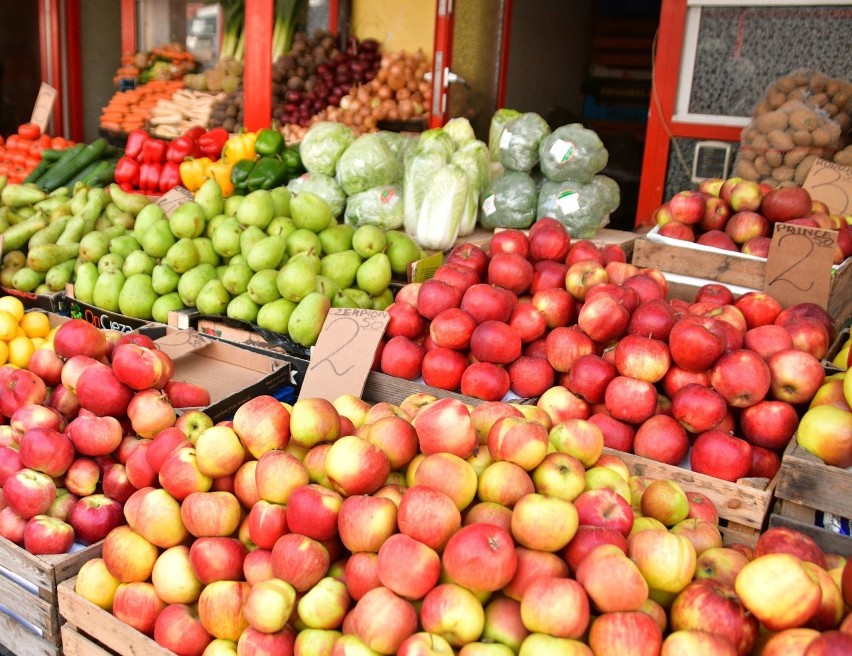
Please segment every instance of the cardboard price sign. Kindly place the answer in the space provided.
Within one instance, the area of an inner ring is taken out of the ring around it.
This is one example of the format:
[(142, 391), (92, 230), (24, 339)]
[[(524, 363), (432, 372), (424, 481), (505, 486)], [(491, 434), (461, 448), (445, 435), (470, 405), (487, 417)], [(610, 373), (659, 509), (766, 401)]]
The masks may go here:
[(831, 214), (840, 215), (852, 214), (852, 168), (817, 158), (812, 166), (802, 186), (809, 192), (812, 198), (826, 203)]
[(326, 318), (316, 344), (312, 349), (309, 367), (306, 371), (299, 398), (324, 398), (331, 401), (344, 394), (361, 395), (372, 364), (376, 349), (389, 321), (389, 314), (383, 311), (353, 308), (331, 308)]
[(837, 231), (783, 223), (776, 223), (766, 265), (764, 291), (774, 297), (785, 307), (803, 302), (812, 302), (827, 308), (830, 292), (834, 253), (837, 240)]
[(42, 133), (45, 133), (51, 116), (57, 93), (57, 89), (42, 81), (37, 97), (31, 117), (31, 122), (38, 125)]
[(443, 253), (440, 250), (432, 255), (409, 264), (408, 277), (409, 282), (423, 282), (428, 279), (432, 278), (437, 268), (441, 266), (443, 262)]
[(156, 202), (164, 211), (168, 218), (179, 207), (185, 203), (194, 200), (194, 194), (187, 189), (181, 186), (176, 186), (161, 196)]

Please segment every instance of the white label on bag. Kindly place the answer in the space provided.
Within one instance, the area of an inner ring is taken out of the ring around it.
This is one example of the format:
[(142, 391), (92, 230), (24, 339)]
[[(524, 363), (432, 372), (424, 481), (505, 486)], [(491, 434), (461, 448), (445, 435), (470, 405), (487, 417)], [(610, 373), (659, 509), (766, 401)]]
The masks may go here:
[(576, 149), (573, 142), (557, 139), (552, 145), (550, 149), (551, 156), (560, 163), (565, 163), (573, 157)]
[(509, 131), (504, 129), (501, 135), (499, 143), (499, 148), (504, 148), (508, 147), (508, 146), (511, 141), (513, 135)]
[(495, 197), (493, 193), (489, 193), (485, 198), (482, 203), (482, 208), (485, 215), (489, 216), (495, 212), (496, 212), (496, 201)]
[(565, 214), (576, 212), (579, 208), (579, 193), (572, 191), (564, 191), (558, 197), (556, 203), (560, 210)]

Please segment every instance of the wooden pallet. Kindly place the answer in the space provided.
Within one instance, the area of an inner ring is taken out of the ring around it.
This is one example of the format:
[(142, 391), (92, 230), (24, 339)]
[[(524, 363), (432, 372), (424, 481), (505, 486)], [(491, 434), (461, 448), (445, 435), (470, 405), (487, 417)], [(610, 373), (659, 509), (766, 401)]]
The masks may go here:
[(61, 652), (61, 619), (58, 612), (57, 588), (60, 583), (75, 576), (84, 563), (101, 554), (101, 543), (87, 547), (75, 553), (51, 556), (34, 556), (6, 539), (0, 537), (0, 564), (6, 571), (0, 574), (0, 644), (18, 656), (58, 656)]

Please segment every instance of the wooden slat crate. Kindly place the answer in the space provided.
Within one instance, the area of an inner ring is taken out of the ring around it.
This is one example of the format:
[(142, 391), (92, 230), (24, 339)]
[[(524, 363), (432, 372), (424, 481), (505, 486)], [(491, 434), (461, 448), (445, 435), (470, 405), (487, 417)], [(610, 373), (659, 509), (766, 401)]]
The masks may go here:
[[(30, 554), (10, 541), (0, 537), (0, 564), (7, 572), (0, 572), (0, 644), (19, 656), (58, 656), (61, 652), (61, 635), (57, 599), (57, 587), (63, 581), (75, 576), (84, 563), (101, 554), (101, 542), (70, 554), (38, 556)], [(27, 583), (27, 588), (8, 575), (13, 575)]]
[(794, 438), (784, 455), (775, 492), (776, 500), (775, 512), (769, 525), (786, 525), (803, 531), (815, 539), (823, 549), (846, 556), (852, 556), (852, 538), (823, 529), (816, 524), (816, 512), (821, 511), (847, 518), (852, 517), (852, 471), (826, 464), (816, 456), (798, 445)]
[(62, 645), (65, 656), (174, 656), (173, 652), (162, 647), (153, 640), (77, 594), (74, 590), (76, 578), (72, 578), (60, 584), (58, 588), (58, 611), (64, 622), (62, 629)]

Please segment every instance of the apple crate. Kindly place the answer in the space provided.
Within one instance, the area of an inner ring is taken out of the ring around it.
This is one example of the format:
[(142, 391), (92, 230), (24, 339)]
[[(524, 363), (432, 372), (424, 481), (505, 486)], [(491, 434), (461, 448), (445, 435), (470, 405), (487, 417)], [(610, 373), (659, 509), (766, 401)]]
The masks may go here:
[(59, 555), (33, 555), (6, 539), (0, 537), (0, 642), (4, 647), (19, 656), (57, 656), (62, 653), (62, 641), (60, 627), (62, 621), (58, 611), (58, 585), (74, 577), (85, 562), (101, 555), (102, 543), (87, 546), (76, 552)]
[(852, 471), (827, 464), (816, 456), (800, 446), (794, 437), (784, 454), (775, 491), (776, 500), (774, 512), (770, 519), (769, 526), (788, 526), (809, 535), (827, 552), (840, 554), (845, 557), (852, 557), (852, 537), (822, 528), (824, 512), (840, 518), (852, 518), (852, 497), (849, 493), (852, 488)]
[(61, 583), (58, 590), (58, 603), (59, 613), (63, 621), (61, 636), (63, 652), (67, 656), (174, 656), (173, 652), (160, 646), (152, 639), (136, 630), (76, 593), (74, 589), (76, 578), (72, 578)]
[(623, 459), (632, 475), (677, 481), (686, 492), (695, 491), (705, 495), (715, 504), (720, 520), (720, 528), (725, 544), (741, 543), (754, 547), (760, 532), (764, 529), (771, 509), (773, 494), (778, 478), (778, 474), (771, 480), (764, 478), (746, 478), (733, 482), (726, 481), (680, 467), (658, 462), (644, 457), (611, 449), (605, 447), (604, 452)]
[[(741, 287), (751, 290), (764, 290), (766, 260), (745, 254), (732, 252), (658, 236), (656, 226), (647, 236), (634, 240), (632, 262), (636, 266), (656, 268), (665, 273), (672, 273)], [(852, 315), (852, 258), (849, 258), (835, 269), (832, 278), (829, 304), (825, 309), (833, 316), (839, 327)]]
[(829, 375), (843, 371), (833, 363), (833, 360), (841, 350), (845, 344), (850, 338), (850, 328), (847, 327), (840, 331), (839, 331), (826, 356), (823, 360), (823, 366), (827, 374)]

